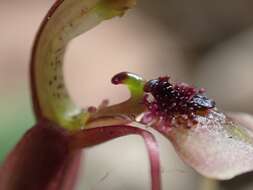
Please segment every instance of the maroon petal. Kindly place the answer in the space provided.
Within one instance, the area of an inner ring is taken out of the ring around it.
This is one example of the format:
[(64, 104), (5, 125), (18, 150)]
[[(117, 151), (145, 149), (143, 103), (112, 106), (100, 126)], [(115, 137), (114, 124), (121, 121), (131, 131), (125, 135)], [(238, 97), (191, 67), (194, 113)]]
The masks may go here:
[(73, 169), (71, 173), (73, 174), (78, 171), (72, 167), (72, 163), (76, 164), (80, 163), (78, 159), (73, 163), (73, 159), (78, 158), (79, 153), (71, 152), (69, 148), (69, 135), (62, 129), (47, 122), (41, 122), (27, 132), (6, 159), (0, 170), (0, 190), (43, 190), (62, 189), (61, 186), (62, 180), (65, 174), (61, 172), (68, 172), (67, 170)]
[(149, 132), (139, 128), (124, 125), (120, 125), (118, 126), (110, 126), (94, 128), (84, 130), (77, 132), (72, 135), (71, 146), (73, 148), (75, 148), (80, 149), (78, 148), (93, 146), (106, 141), (119, 137), (134, 134), (141, 135), (143, 138), (145, 142), (148, 151), (150, 162), (151, 171), (152, 185), (152, 190), (161, 190), (160, 164), (158, 146), (156, 141), (153, 135)]
[(52, 179), (50, 184), (47, 190), (73, 190), (76, 184), (78, 177), (80, 164), (82, 155), (82, 151), (81, 150), (77, 150), (76, 152), (71, 154), (71, 156), (65, 161), (57, 175), (54, 179)]
[(41, 122), (41, 123), (30, 129), (24, 136), (7, 158), (0, 170), (0, 190), (57, 190), (70, 190), (74, 187), (80, 161), (80, 148), (93, 146), (112, 139), (122, 136), (133, 134), (141, 135), (143, 138), (147, 147), (150, 160), (152, 183), (152, 190), (160, 190), (160, 162), (157, 142), (152, 134), (142, 129), (128, 126), (111, 126), (88, 129), (72, 133), (72, 134), (48, 122)]

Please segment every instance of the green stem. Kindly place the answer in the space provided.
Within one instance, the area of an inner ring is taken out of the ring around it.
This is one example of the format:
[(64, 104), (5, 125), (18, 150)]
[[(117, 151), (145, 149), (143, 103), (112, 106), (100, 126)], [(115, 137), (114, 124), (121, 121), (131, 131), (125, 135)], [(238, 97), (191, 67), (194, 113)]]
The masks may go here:
[(84, 117), (82, 110), (75, 105), (70, 97), (64, 81), (63, 70), (63, 61), (66, 48), (70, 40), (88, 30), (94, 27), (102, 21), (110, 18), (124, 14), (125, 10), (133, 5), (133, 0), (58, 0), (49, 12), (42, 25), (36, 39), (32, 55), (31, 70), (31, 77), (33, 100), (35, 111), (38, 119), (44, 117), (57, 123), (61, 126), (68, 129), (81, 128), (80, 123)]

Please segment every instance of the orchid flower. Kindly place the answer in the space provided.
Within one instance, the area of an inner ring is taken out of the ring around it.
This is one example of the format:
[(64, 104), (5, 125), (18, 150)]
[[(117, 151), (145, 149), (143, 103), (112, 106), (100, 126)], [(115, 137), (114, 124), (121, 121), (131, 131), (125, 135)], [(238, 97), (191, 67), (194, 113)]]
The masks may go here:
[[(216, 179), (229, 179), (237, 175), (253, 170), (253, 141), (250, 123), (243, 116), (231, 113), (230, 117), (219, 111), (214, 101), (208, 98), (203, 89), (198, 89), (187, 84), (172, 81), (168, 76), (160, 77), (156, 79), (146, 80), (135, 74), (127, 72), (118, 73), (111, 79), (114, 85), (123, 84), (127, 86), (131, 95), (129, 99), (119, 104), (108, 106), (108, 101), (103, 101), (98, 108), (92, 107), (85, 109), (79, 108), (72, 100), (65, 85), (63, 73), (63, 60), (65, 51), (68, 44), (73, 38), (94, 27), (101, 22), (116, 16), (121, 16), (135, 4), (135, 0), (58, 0), (50, 10), (43, 21), (34, 43), (30, 70), (32, 99), (37, 122), (23, 137), (7, 157), (0, 169), (0, 190), (69, 190), (74, 189), (79, 167), (81, 151), (84, 148), (96, 145), (115, 138), (127, 135), (140, 135), (145, 142), (150, 162), (151, 184), (152, 190), (161, 190), (161, 180), (159, 154), (159, 148), (154, 136), (148, 129), (153, 128), (170, 140), (179, 156), (188, 164), (204, 176)], [(147, 129), (136, 127), (135, 122), (147, 126)]]

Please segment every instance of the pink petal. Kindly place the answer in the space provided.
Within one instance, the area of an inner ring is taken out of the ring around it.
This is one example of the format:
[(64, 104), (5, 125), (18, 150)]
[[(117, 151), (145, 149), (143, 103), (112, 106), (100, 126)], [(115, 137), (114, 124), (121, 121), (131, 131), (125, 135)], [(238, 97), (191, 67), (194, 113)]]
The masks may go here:
[(72, 135), (73, 140), (71, 140), (72, 144), (71, 143), (72, 148), (75, 148), (80, 149), (78, 148), (93, 146), (106, 141), (122, 136), (133, 134), (141, 135), (143, 138), (145, 142), (148, 151), (150, 162), (151, 173), (152, 183), (152, 190), (161, 190), (160, 164), (158, 146), (156, 141), (153, 135), (147, 131), (144, 130), (139, 128), (127, 126), (125, 125), (120, 125), (118, 126), (110, 126), (87, 129), (86, 129), (80, 132), (81, 131), (79, 131)]
[(173, 126), (172, 130), (167, 131), (161, 130), (159, 131), (171, 140), (178, 154), (184, 161), (203, 175), (211, 178), (222, 179), (229, 179), (233, 177), (253, 170), (253, 133), (245, 125), (245, 123), (242, 125), (233, 121), (222, 113), (217, 111), (211, 110), (207, 117), (201, 116), (197, 116), (198, 124), (189, 129), (181, 126)]

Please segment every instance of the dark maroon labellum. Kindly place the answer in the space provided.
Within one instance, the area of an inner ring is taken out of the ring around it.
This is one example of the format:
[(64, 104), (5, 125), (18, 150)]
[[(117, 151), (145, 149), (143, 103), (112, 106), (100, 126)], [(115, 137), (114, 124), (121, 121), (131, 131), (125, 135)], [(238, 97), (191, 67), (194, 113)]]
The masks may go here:
[(170, 120), (173, 116), (184, 115), (190, 116), (187, 118), (191, 118), (199, 111), (205, 111), (215, 107), (215, 102), (204, 95), (204, 90), (202, 89), (199, 90), (191, 86), (184, 83), (177, 83), (173, 84), (169, 81), (170, 77), (160, 77), (160, 78), (148, 81), (144, 87), (144, 91), (151, 94), (153, 99), (149, 101), (147, 97), (144, 101), (148, 108), (154, 115), (159, 116), (163, 116)]

